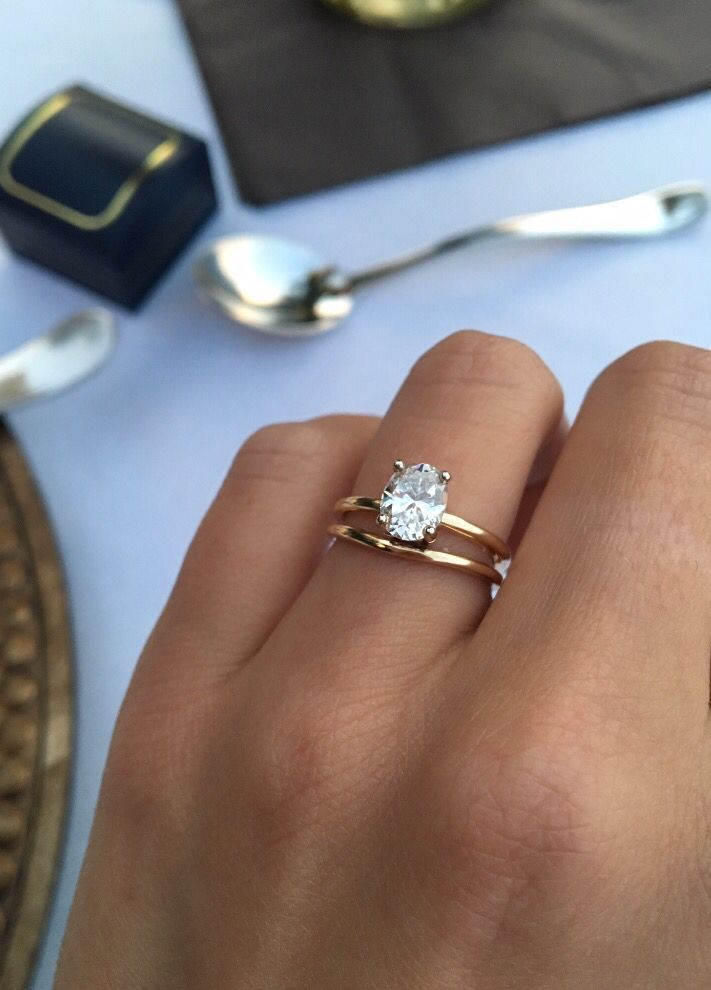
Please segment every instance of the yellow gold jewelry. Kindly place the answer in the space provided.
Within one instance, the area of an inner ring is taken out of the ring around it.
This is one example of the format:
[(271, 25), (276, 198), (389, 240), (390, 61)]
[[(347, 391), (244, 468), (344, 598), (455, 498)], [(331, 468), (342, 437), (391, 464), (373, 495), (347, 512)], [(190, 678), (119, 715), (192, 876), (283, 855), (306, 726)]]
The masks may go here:
[[(360, 496), (353, 496), (339, 500), (334, 510), (340, 521), (328, 527), (331, 535), (388, 553), (463, 570), (485, 577), (494, 584), (502, 584), (502, 573), (491, 565), (504, 564), (510, 560), (511, 552), (506, 543), (489, 531), (464, 519), (446, 512), (450, 474), (427, 464), (406, 465), (402, 460), (395, 460), (394, 471), (380, 499)], [(436, 540), (440, 529), (446, 529), (475, 543), (486, 552), (492, 563), (486, 563), (446, 551), (430, 549), (430, 545)], [(343, 515), (358, 511), (377, 512), (377, 521), (387, 535), (382, 537), (343, 524)]]
[(500, 585), (503, 579), (501, 574), (490, 565), (468, 558), (446, 552), (397, 543), (392, 540), (374, 535), (343, 524), (333, 524), (327, 529), (331, 535), (394, 555), (427, 562), (465, 571), (484, 577), (493, 584)]
[(489, 0), (322, 0), (340, 11), (366, 23), (390, 28), (415, 28), (444, 22), (491, 1)]

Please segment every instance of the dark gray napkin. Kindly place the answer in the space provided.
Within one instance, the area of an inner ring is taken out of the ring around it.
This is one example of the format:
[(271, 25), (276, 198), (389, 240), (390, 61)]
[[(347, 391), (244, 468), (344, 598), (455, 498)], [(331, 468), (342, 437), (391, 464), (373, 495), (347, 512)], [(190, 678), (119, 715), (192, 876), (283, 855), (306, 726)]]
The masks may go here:
[(204, 73), (241, 195), (250, 202), (262, 204), (429, 160), (436, 157), (654, 103), (707, 88), (711, 80), (711, 0), (498, 0), (468, 18), (437, 28), (403, 33), (364, 27), (325, 9), (315, 0), (178, 0)]

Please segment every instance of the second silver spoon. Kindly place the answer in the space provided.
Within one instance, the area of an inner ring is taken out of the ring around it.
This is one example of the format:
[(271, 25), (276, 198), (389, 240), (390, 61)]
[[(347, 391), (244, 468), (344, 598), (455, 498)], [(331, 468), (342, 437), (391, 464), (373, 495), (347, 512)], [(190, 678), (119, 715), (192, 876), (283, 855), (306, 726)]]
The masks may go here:
[(114, 319), (108, 311), (96, 308), (83, 311), (70, 317), (48, 332), (27, 342), (9, 353), (0, 356), (0, 414), (12, 408), (42, 399), (69, 388), (91, 375), (108, 360), (115, 346), (116, 338)]

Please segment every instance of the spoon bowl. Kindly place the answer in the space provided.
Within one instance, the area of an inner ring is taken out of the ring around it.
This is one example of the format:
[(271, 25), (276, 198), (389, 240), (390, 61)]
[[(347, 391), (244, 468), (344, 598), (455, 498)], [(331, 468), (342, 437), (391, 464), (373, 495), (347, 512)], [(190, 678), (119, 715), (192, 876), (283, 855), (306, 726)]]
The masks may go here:
[(684, 184), (677, 185), (676, 191), (672, 190), (669, 195), (660, 201), (660, 209), (664, 210), (666, 222), (670, 225), (670, 230), (680, 230), (701, 220), (707, 212), (709, 207), (708, 195), (705, 189), (694, 183)]
[(73, 386), (93, 373), (107, 361), (115, 346), (116, 336), (114, 319), (108, 311), (100, 309), (89, 309), (72, 316), (45, 334), (33, 339), (0, 358), (0, 414), (20, 405), (44, 398)]
[(340, 290), (336, 271), (310, 249), (288, 240), (256, 235), (226, 237), (218, 241), (194, 264), (193, 275), (199, 295), (218, 307), (230, 317), (238, 322), (272, 334), (287, 336), (315, 335), (330, 330), (350, 313), (354, 302), (344, 278)]

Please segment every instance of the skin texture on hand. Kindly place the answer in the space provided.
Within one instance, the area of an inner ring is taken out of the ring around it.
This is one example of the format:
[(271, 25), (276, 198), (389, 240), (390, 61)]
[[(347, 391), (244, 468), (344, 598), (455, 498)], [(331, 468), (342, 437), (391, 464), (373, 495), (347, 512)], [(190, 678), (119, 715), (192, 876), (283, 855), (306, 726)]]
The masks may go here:
[[(55, 985), (56, 990), (433, 990), (700, 990), (711, 986), (711, 765), (709, 714), (711, 631), (711, 353), (675, 344), (651, 343), (620, 358), (595, 381), (568, 437), (562, 436), (562, 394), (552, 374), (529, 349), (510, 340), (465, 331), (442, 342), (417, 363), (384, 420), (344, 416), (270, 427), (246, 441), (193, 543), (170, 601), (143, 653), (119, 718)], [(518, 544), (508, 580), (490, 607), (487, 586), (474, 578), (340, 543), (327, 550), (324, 533), (334, 501), (345, 494), (379, 495), (395, 456), (451, 470), (450, 509)], [(548, 484), (526, 489), (527, 479), (555, 460)]]

